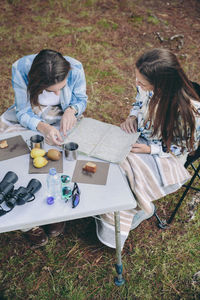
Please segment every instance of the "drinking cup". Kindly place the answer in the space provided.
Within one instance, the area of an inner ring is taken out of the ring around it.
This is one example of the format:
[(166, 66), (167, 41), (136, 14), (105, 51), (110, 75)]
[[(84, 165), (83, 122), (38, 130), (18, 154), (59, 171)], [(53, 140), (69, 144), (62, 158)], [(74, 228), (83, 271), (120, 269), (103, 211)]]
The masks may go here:
[(44, 147), (44, 138), (43, 136), (36, 134), (38, 135), (31, 136), (29, 140), (26, 141), (28, 145), (31, 150), (34, 148), (38, 148), (43, 149)]
[(70, 143), (63, 144), (63, 148), (65, 157), (66, 159), (72, 161), (72, 160), (76, 160), (77, 159), (78, 151), (78, 144), (73, 142), (68, 142)]

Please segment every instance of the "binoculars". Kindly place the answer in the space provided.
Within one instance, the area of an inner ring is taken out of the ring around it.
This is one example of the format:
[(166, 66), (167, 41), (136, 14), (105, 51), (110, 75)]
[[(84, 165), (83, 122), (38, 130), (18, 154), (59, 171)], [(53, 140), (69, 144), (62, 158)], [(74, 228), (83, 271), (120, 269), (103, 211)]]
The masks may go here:
[(13, 172), (9, 171), (4, 177), (2, 181), (0, 183), (0, 205), (4, 200), (6, 205), (11, 211), (15, 206), (16, 205), (22, 205), (35, 199), (35, 195), (34, 194), (40, 189), (42, 185), (40, 181), (36, 179), (31, 179), (28, 184), (27, 187), (22, 187), (22, 186), (17, 189), (14, 189), (14, 183), (18, 180), (18, 176)]
[(18, 177), (15, 172), (9, 171), (4, 177), (2, 181), (0, 183), (0, 204), (4, 201), (6, 196), (11, 193), (14, 189), (14, 182), (15, 184), (18, 179)]
[(42, 187), (41, 182), (36, 179), (31, 179), (26, 188), (24, 187), (20, 187), (12, 192), (9, 196), (10, 197), (6, 197), (6, 204), (10, 209), (14, 208), (16, 204), (18, 205), (22, 205), (26, 203), (27, 202), (33, 201), (35, 199), (35, 195), (34, 194)]

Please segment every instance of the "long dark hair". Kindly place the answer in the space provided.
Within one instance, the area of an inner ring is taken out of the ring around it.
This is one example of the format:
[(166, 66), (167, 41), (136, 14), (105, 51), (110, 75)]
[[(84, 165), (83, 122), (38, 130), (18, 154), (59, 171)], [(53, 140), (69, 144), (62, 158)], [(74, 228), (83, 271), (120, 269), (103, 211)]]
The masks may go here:
[(30, 70), (28, 74), (28, 91), (30, 98), (31, 105), (39, 105), (38, 101), (38, 97), (44, 90), (50, 86), (58, 83), (63, 81), (66, 77), (70, 69), (70, 64), (62, 55), (62, 54), (56, 51), (47, 49), (43, 49), (38, 53), (34, 59)]
[(171, 51), (164, 49), (153, 49), (140, 56), (136, 63), (136, 66), (138, 70), (142, 75), (154, 88), (154, 94), (150, 101), (148, 119), (150, 122), (150, 127), (153, 123), (153, 136), (157, 134), (161, 137), (169, 152), (171, 143), (179, 139), (181, 146), (184, 139), (186, 141), (186, 145), (189, 150), (193, 150), (195, 125), (195, 113), (199, 114), (191, 103), (191, 99), (199, 101), (200, 100), (193, 87), (180, 65), (176, 56)]

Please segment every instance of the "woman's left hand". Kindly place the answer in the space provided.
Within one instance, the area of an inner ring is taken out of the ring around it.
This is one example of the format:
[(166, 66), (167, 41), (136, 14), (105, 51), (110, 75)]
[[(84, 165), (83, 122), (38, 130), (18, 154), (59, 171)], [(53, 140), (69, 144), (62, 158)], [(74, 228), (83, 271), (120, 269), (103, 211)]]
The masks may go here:
[(131, 151), (131, 152), (136, 153), (146, 153), (150, 154), (151, 152), (151, 147), (145, 144), (139, 144), (137, 143), (133, 145)]
[(64, 136), (66, 136), (66, 132), (72, 128), (76, 123), (77, 122), (77, 118), (75, 116), (75, 111), (74, 109), (70, 107), (71, 108), (66, 109), (61, 119), (60, 128), (60, 132), (62, 132)]

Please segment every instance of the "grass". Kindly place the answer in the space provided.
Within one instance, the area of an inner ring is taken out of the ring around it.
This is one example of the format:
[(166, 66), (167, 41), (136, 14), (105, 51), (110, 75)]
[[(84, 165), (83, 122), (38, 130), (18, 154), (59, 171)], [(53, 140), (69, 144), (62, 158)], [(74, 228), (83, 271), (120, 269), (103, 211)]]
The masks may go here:
[[(133, 0), (109, 0), (77, 0), (73, 1), (55, 0), (34, 1), (2, 0), (0, 8), (1, 21), (0, 32), (1, 50), (0, 61), (1, 68), (0, 79), (0, 114), (14, 102), (14, 95), (11, 85), (11, 64), (21, 56), (37, 52), (44, 48), (53, 48), (64, 54), (77, 58), (83, 63), (86, 75), (89, 100), (85, 115), (103, 121), (119, 125), (128, 115), (136, 91), (135, 84), (134, 63), (140, 53), (153, 47), (163, 47), (170, 48), (169, 38), (175, 34), (184, 34), (184, 45), (182, 49), (173, 48), (190, 79), (200, 82), (199, 63), (199, 48), (200, 40), (198, 28), (197, 5), (196, 0), (182, 1), (181, 7), (178, 0), (168, 4), (161, 1)], [(0, 272), (0, 300), (22, 299), (33, 300), (69, 299), (86, 300), (197, 300), (200, 296), (200, 286), (192, 282), (192, 276), (200, 270), (199, 220), (200, 216), (198, 211), (194, 220), (189, 221), (188, 204), (195, 193), (190, 191), (169, 230), (163, 231), (157, 228), (154, 218), (145, 221), (137, 228), (131, 232), (122, 252), (124, 268), (125, 285), (119, 288), (114, 285), (113, 280), (115, 275), (115, 251), (101, 244), (96, 237), (94, 220), (89, 218), (67, 222), (67, 227), (64, 235), (50, 240), (45, 247), (32, 250), (20, 231), (0, 234), (1, 249), (0, 254), (1, 267)], [(158, 201), (157, 206), (161, 216), (169, 216), (183, 189)], [(164, 38), (163, 44), (154, 36), (157, 30)]]

